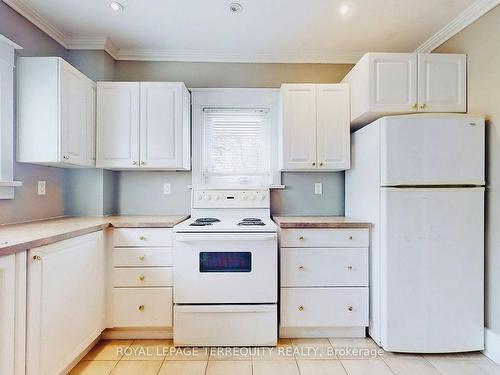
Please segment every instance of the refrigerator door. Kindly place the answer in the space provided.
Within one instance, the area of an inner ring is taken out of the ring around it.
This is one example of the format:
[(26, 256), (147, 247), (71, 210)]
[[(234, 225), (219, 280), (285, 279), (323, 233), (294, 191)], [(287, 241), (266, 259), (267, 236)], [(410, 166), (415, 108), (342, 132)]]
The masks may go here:
[(484, 118), (467, 115), (455, 115), (449, 114), (435, 115), (426, 114), (424, 115), (415, 115), (386, 117), (380, 120), (380, 130), (381, 186), (422, 185), (484, 185), (485, 177), (485, 139)]
[(482, 350), (484, 346), (483, 296), (484, 236), (484, 188), (420, 188), (386, 188), (381, 190), (381, 253), (380, 257), (381, 279), (381, 345), (387, 351), (406, 352), (439, 353)]

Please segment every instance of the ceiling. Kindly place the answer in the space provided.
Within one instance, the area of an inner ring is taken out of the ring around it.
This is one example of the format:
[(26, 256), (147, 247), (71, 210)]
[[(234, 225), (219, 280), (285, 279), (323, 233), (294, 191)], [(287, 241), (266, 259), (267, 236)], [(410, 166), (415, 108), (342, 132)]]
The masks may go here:
[[(364, 52), (412, 52), (451, 21), (484, 0), (264, 0), (118, 0), (125, 7), (121, 13), (112, 11), (109, 0), (5, 0), (8, 5), (21, 7), (63, 39), (70, 48), (90, 48), (101, 44), (121, 59), (132, 56), (137, 57), (132, 59), (156, 59), (186, 61), (308, 62), (355, 62)], [(244, 7), (240, 13), (232, 14), (229, 10), (230, 1), (238, 1)], [(345, 14), (341, 14), (340, 8), (346, 4), (350, 10)]]

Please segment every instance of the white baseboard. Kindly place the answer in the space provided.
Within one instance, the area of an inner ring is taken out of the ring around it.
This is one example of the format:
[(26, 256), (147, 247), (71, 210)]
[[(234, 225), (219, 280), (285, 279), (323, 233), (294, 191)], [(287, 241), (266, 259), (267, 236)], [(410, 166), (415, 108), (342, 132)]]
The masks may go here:
[(488, 328), (485, 327), (485, 349), (483, 352), (483, 354), (498, 364), (500, 364), (500, 334), (494, 332)]
[(102, 339), (173, 339), (173, 333), (172, 328), (164, 329), (152, 329), (134, 328), (136, 329), (130, 328), (132, 329), (106, 329), (102, 334)]
[(327, 338), (331, 337), (338, 338), (362, 338), (366, 337), (366, 327), (280, 327), (279, 332), (279, 338)]

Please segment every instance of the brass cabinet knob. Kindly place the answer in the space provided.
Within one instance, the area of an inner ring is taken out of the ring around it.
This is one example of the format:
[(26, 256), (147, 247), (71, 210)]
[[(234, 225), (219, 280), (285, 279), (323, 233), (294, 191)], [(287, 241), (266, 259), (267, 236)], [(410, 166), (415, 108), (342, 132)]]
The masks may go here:
[(140, 281), (144, 281), (145, 280), (145, 276), (144, 275), (140, 275), (139, 278)]
[(426, 106), (426, 104), (420, 104), (420, 109), (424, 109)]
[(137, 258), (141, 261), (144, 261), (145, 260), (145, 256), (143, 255), (142, 255)]
[(348, 238), (349, 240), (353, 240), (353, 236), (349, 236)]
[(144, 311), (145, 306), (143, 305), (141, 305), (138, 307), (139, 311)]
[(316, 163), (314, 162), (313, 161), (312, 166), (316, 166)]
[(304, 236), (300, 236), (299, 239), (300, 240), (304, 240)]
[(412, 106), (412, 109), (417, 109), (418, 108), (418, 104), (416, 103), (415, 102)]
[(321, 163), (318, 165), (323, 166), (323, 162), (319, 162)]
[(301, 304), (299, 307), (298, 305), (298, 310), (301, 311), (305, 310), (304, 309), (304, 308)]
[(300, 266), (297, 268), (301, 271), (304, 271), (305, 267), (304, 269), (304, 266), (300, 265), (302, 266)]
[(38, 261), (42, 260), (42, 257), (39, 255), (34, 255), (33, 258), (33, 260), (37, 260)]
[(144, 165), (147, 163), (145, 161), (141, 161), (140, 164), (140, 165)]
[(140, 237), (139, 235), (139, 240), (144, 241), (146, 239), (145, 236), (141, 235)]
[(352, 312), (353, 311), (353, 307), (352, 306), (348, 306), (348, 311)]
[(136, 161), (132, 161), (133, 166), (134, 165), (137, 165), (137, 162)]
[(65, 156), (67, 155), (63, 156), (63, 159), (68, 160), (69, 158), (69, 156)]
[(347, 265), (347, 269), (350, 271), (354, 270), (353, 269), (353, 266), (349, 265), (348, 267)]

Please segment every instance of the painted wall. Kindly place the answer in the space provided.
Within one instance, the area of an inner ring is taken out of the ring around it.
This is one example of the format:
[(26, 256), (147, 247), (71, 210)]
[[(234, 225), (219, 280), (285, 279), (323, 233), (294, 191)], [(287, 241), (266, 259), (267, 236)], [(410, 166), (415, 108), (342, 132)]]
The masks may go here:
[[(265, 64), (219, 63), (153, 62), (130, 61), (116, 61), (114, 81), (183, 81), (190, 88), (211, 87), (254, 87), (277, 88), (284, 82), (293, 83), (332, 83), (339, 82), (353, 66), (346, 64)], [(189, 213), (189, 192), (184, 187), (190, 184), (190, 173), (172, 172), (120, 172), (118, 212), (124, 214), (163, 214), (174, 213), (185, 214)], [(282, 182), (286, 185), (286, 189), (273, 191), (271, 202), (273, 214), (343, 215), (344, 211), (344, 172), (337, 173), (282, 173)], [(162, 195), (163, 182), (172, 183), (172, 196)], [(323, 182), (323, 195), (314, 195), (314, 182)], [(150, 202), (146, 201), (149, 196)]]
[[(58, 168), (44, 167), (19, 163), (14, 164), (14, 178), (23, 182), (23, 186), (15, 189), (15, 200), (0, 200), (0, 224), (60, 216), (64, 214), (64, 199), (63, 186), (65, 171)], [(67, 51), (60, 45), (23, 17), (9, 7), (0, 0), (0, 33), (25, 48), (17, 52), (16, 56), (55, 56), (66, 57)], [(46, 180), (47, 196), (37, 196), (37, 180)]]
[(486, 263), (486, 326), (500, 336), (500, 7), (496, 7), (491, 11), (438, 48), (433, 52), (460, 53), (468, 53), (468, 111), (474, 113), (482, 113), (486, 115), (487, 123), (487, 177), (486, 200)]

